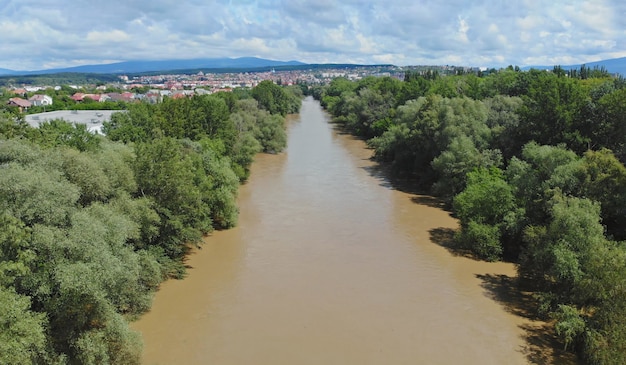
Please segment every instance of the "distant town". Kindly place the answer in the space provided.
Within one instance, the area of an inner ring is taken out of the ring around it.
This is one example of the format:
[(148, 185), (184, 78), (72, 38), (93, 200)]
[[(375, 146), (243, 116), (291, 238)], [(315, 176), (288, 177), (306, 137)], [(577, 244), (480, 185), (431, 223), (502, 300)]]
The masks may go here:
[[(1, 89), (0, 100), (5, 110), (23, 117), (30, 125), (36, 127), (45, 122), (57, 119), (61, 119), (74, 123), (87, 124), (89, 129), (94, 132), (101, 132), (102, 123), (110, 119), (112, 111), (125, 109), (124, 103), (137, 102), (160, 103), (165, 98), (180, 98), (222, 92), (230, 92), (238, 88), (252, 88), (265, 80), (270, 80), (277, 84), (288, 86), (297, 85), (315, 85), (326, 84), (338, 77), (344, 77), (350, 80), (357, 80), (370, 76), (381, 77), (385, 76), (403, 79), (406, 71), (420, 71), (435, 70), (443, 75), (476, 72), (482, 72), (477, 68), (452, 66), (409, 66), (402, 67), (386, 65), (366, 66), (344, 66), (287, 70), (271, 70), (260, 72), (223, 72), (217, 73), (203, 72), (150, 75), (116, 75), (115, 81), (80, 84), (12, 84)], [(54, 80), (53, 74), (43, 80)]]
[(28, 112), (31, 107), (51, 107), (56, 102), (52, 96), (62, 90), (71, 90), (76, 91), (69, 96), (75, 103), (90, 102), (129, 102), (139, 100), (154, 103), (160, 102), (165, 97), (178, 98), (220, 92), (229, 92), (237, 88), (252, 88), (262, 81), (271, 80), (278, 84), (285, 85), (308, 84), (306, 85), (325, 84), (337, 77), (345, 77), (352, 80), (356, 80), (369, 76), (388, 76), (400, 78), (404, 77), (404, 68), (384, 66), (364, 66), (351, 68), (331, 68), (323, 70), (302, 70), (255, 72), (221, 73), (205, 73), (201, 71), (193, 74), (184, 73), (176, 74), (143, 75), (135, 76), (119, 75), (115, 82), (95, 84), (55, 85), (13, 85), (6, 87), (3, 91), (3, 96), (12, 96), (6, 100), (6, 105), (19, 108), (21, 112)]

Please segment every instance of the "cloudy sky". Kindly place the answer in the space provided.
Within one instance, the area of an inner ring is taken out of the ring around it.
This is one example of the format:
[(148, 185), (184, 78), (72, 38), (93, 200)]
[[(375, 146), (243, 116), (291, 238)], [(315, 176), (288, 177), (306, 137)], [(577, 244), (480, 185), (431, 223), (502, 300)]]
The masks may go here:
[(453, 65), (484, 66), (573, 64), (626, 56), (626, 1), (620, 0), (269, 0), (0, 0), (0, 68), (30, 70), (143, 59), (205, 58), (254, 56), (279, 60), (297, 60), (309, 63), (389, 63), (400, 65), (448, 64)]

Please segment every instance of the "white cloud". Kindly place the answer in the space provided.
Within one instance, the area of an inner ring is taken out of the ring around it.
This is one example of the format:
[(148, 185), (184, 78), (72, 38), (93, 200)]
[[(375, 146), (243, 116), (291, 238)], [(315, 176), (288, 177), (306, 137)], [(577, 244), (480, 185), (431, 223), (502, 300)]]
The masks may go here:
[(119, 30), (113, 30), (109, 31), (92, 31), (87, 34), (86, 39), (87, 41), (99, 43), (114, 43), (123, 42), (129, 40), (130, 36), (126, 32)]
[(626, 4), (621, 0), (570, 0), (506, 2), (499, 0), (373, 0), (366, 2), (355, 0), (224, 0), (201, 1), (159, 0), (144, 1), (110, 0), (105, 2), (49, 0), (8, 0), (0, 9), (0, 68), (39, 69), (45, 67), (137, 59), (163, 59), (197, 57), (254, 56), (308, 62), (342, 62), (412, 64), (454, 64), (492, 66), (589, 62), (594, 60), (626, 56)]
[(461, 42), (465, 43), (469, 43), (469, 39), (467, 33), (468, 32), (470, 28), (468, 25), (466, 20), (460, 17), (458, 19), (458, 37)]

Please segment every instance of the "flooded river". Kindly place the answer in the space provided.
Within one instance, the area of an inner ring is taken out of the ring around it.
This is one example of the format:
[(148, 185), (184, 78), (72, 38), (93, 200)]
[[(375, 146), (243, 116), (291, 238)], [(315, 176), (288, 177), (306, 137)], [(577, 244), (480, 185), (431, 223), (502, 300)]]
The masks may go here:
[(335, 131), (317, 102), (309, 98), (304, 101), (301, 113), (290, 122), (288, 150), (280, 155), (259, 155), (253, 165), (249, 182), (241, 188), (239, 198), (240, 216), (238, 228), (213, 234), (200, 249), (193, 252), (186, 263), (190, 266), (188, 278), (165, 282), (156, 296), (152, 310), (132, 326), (144, 335), (144, 364), (521, 364), (554, 360), (541, 347), (542, 338), (533, 334), (543, 326), (524, 317), (510, 302), (519, 302), (515, 294), (508, 293), (514, 272), (513, 266), (505, 263), (485, 263), (454, 255), (437, 243), (458, 224), (430, 198), (396, 190), (378, 172), (363, 142)]

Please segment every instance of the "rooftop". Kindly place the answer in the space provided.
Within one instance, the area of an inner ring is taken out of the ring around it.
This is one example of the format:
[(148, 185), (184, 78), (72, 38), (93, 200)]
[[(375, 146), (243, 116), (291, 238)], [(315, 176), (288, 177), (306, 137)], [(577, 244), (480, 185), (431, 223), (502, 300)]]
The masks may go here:
[(113, 113), (120, 112), (125, 112), (118, 110), (60, 110), (49, 112), (26, 115), (25, 118), (26, 122), (31, 126), (37, 128), (44, 122), (59, 119), (61, 119), (74, 124), (82, 124), (87, 125), (87, 127), (90, 132), (102, 134), (102, 123), (110, 120)]

